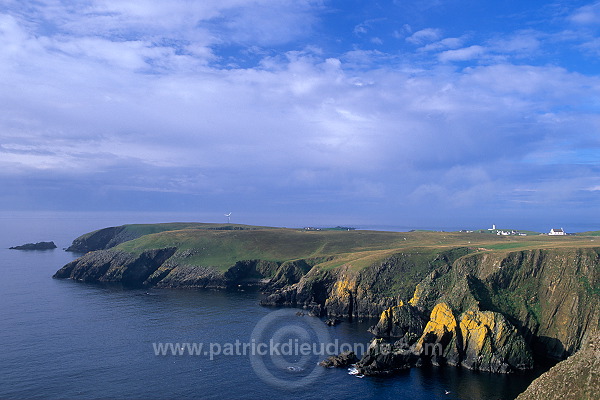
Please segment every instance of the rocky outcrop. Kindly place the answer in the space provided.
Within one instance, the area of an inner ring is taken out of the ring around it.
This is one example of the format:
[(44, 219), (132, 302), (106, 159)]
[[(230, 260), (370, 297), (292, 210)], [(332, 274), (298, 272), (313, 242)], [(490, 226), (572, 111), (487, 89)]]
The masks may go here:
[(438, 303), (431, 312), (430, 318), (415, 346), (414, 351), (423, 359), (427, 360), (434, 365), (444, 365), (446, 364), (456, 366), (460, 365), (463, 347), (462, 332), (452, 310), (446, 303)]
[(249, 260), (239, 261), (223, 272), (217, 269), (210, 267), (179, 264), (175, 261), (170, 260), (146, 280), (145, 285), (160, 288), (228, 288), (243, 286), (253, 286), (260, 285), (275, 273), (280, 266), (278, 263), (258, 260)]
[(11, 247), (8, 249), (23, 250), (48, 250), (57, 248), (57, 247), (53, 241), (48, 242), (28, 243), (27, 244)]
[(286, 261), (279, 267), (274, 275), (265, 286), (264, 289), (267, 292), (274, 291), (295, 283), (299, 282), (302, 277), (317, 263), (323, 261), (323, 259), (314, 259), (310, 260), (300, 259), (301, 260)]
[(407, 335), (411, 337), (419, 337), (423, 331), (427, 320), (421, 311), (415, 307), (409, 304), (405, 304), (401, 301), (399, 305), (391, 307), (383, 311), (377, 324), (369, 330), (377, 337), (390, 337), (401, 338)]
[(186, 258), (191, 254), (189, 250), (179, 250), (175, 247), (149, 250), (136, 254), (115, 249), (92, 251), (71, 262), (55, 273), (54, 278), (63, 279), (68, 278), (79, 281), (87, 282), (119, 283), (127, 286), (167, 288), (228, 288), (232, 287), (266, 285), (270, 287), (283, 286), (296, 283), (300, 275), (300, 271), (313, 260), (298, 260), (292, 263), (280, 263), (272, 261), (254, 260), (244, 260), (236, 262), (228, 269), (223, 270), (208, 266), (189, 265), (185, 263)]
[(394, 343), (388, 342), (382, 338), (375, 338), (369, 345), (367, 350), (359, 362), (356, 363), (356, 367), (359, 374), (371, 376), (384, 375), (390, 375), (400, 371), (405, 370), (417, 365), (418, 357), (413, 350), (408, 342), (404, 340), (400, 340)]
[(600, 332), (593, 332), (578, 352), (553, 367), (531, 383), (527, 389), (517, 397), (517, 400), (536, 400), (540, 399), (553, 400), (593, 400), (600, 399)]
[(533, 368), (533, 358), (526, 342), (514, 326), (500, 313), (489, 311), (468, 311), (463, 313), (459, 324), (462, 337), (462, 358), (461, 365), (466, 368), (474, 370), (504, 373)]
[(372, 331), (392, 337), (403, 337), (394, 343), (381, 338), (372, 341), (368, 351), (359, 362), (360, 372), (366, 375), (388, 374), (408, 367), (431, 363), (435, 365), (459, 365), (472, 370), (500, 373), (506, 373), (533, 368), (533, 359), (531, 353), (523, 338), (514, 327), (501, 314), (488, 311), (466, 311), (458, 320), (447, 304), (441, 303), (434, 307), (429, 321), (424, 328), (410, 321), (421, 321), (422, 316), (412, 314), (413, 305), (401, 305), (385, 310), (378, 324)]
[[(400, 253), (358, 271), (344, 266), (326, 270), (315, 267), (296, 283), (271, 292), (263, 301), (264, 305), (305, 307), (315, 314), (341, 317), (376, 316), (381, 320), (372, 330), (374, 334), (387, 340), (404, 336), (411, 324), (428, 324), (417, 337), (422, 345), (442, 345), (444, 353), (426, 358), (417, 350), (424, 363), (458, 365), (477, 370), (504, 372), (530, 368), (533, 354), (538, 357), (561, 360), (578, 350), (586, 333), (600, 324), (600, 248), (559, 248), (555, 249), (469, 254), (468, 250), (442, 252), (426, 258), (423, 254)], [(419, 314), (426, 316), (423, 322)]]
[(324, 360), (318, 363), (318, 365), (328, 368), (342, 368), (350, 366), (358, 361), (356, 354), (352, 351), (345, 351), (340, 354), (336, 356), (337, 355), (330, 356)]

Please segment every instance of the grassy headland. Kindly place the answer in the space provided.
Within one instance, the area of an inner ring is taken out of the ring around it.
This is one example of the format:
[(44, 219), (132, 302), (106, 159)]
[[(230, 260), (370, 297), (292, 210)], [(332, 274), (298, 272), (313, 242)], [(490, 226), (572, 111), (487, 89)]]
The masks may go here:
[(134, 231), (142, 236), (119, 245), (114, 248), (135, 254), (149, 250), (176, 246), (179, 253), (186, 253), (186, 265), (213, 267), (224, 271), (240, 260), (260, 259), (267, 261), (284, 261), (334, 256), (333, 260), (326, 261), (322, 266), (327, 269), (344, 265), (356, 269), (361, 269), (400, 251), (433, 253), (456, 247), (467, 247), (473, 252), (505, 252), (513, 250), (577, 247), (599, 247), (600, 243), (595, 237), (531, 235), (525, 236), (500, 236), (487, 233), (441, 232), (422, 231), (406, 232), (319, 230), (315, 231), (281, 228), (273, 228), (239, 225), (173, 223), (169, 224), (127, 225), (127, 229)]

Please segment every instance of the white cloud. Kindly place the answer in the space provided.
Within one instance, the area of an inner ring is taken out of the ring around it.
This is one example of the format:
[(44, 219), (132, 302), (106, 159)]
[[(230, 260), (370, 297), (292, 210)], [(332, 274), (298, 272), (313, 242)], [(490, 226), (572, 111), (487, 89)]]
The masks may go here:
[[(369, 19), (362, 22), (354, 27), (353, 32), (356, 36), (364, 36), (368, 34), (372, 30), (374, 26), (379, 24), (387, 19), (383, 18), (376, 18), (374, 19)], [(378, 44), (382, 44), (381, 38), (376, 37), (370, 38), (371, 43)]]
[(569, 20), (577, 24), (584, 25), (593, 25), (600, 24), (600, 1), (595, 3), (578, 8), (574, 13), (570, 15)]
[(464, 38), (446, 38), (439, 41), (425, 45), (418, 50), (427, 52), (432, 51), (437, 51), (449, 49), (454, 49), (458, 48), (462, 46), (464, 42)]
[(596, 38), (579, 45), (580, 50), (581, 48), (585, 53), (590, 53), (595, 56), (596, 56), (600, 55), (600, 38)]
[(428, 42), (432, 42), (438, 40), (441, 36), (441, 30), (432, 28), (428, 28), (426, 29), (420, 30), (414, 33), (410, 36), (406, 38), (406, 41), (416, 45), (420, 45)]
[[(390, 207), (409, 200), (417, 205), (429, 198), (458, 208), (496, 200), (542, 201), (551, 187), (538, 182), (549, 163), (560, 166), (573, 176), (560, 177), (566, 192), (598, 184), (580, 177), (590, 170), (569, 169), (597, 139), (600, 123), (595, 99), (600, 98), (600, 82), (597, 76), (578, 74), (556, 66), (513, 65), (510, 58), (540, 51), (547, 37), (535, 31), (521, 31), (477, 42), (475, 37), (443, 38), (439, 29), (418, 30), (406, 40), (420, 48), (403, 53), (384, 50), (388, 40), (375, 51), (358, 47), (334, 54), (310, 41), (297, 46), (295, 40), (310, 31), (321, 2), (268, 1), (144, 2), (114, 0), (67, 4), (63, 2), (34, 3), (38, 14), (28, 19), (18, 12), (0, 15), (0, 90), (1, 177), (51, 175), (70, 183), (92, 180), (100, 186), (167, 193), (231, 193), (238, 190), (246, 194), (274, 193), (291, 201), (363, 201), (389, 201)], [(227, 45), (245, 46), (244, 55), (257, 61), (250, 63), (239, 62), (240, 51), (229, 56)], [(571, 157), (559, 157), (556, 148), (564, 148)], [(456, 61), (468, 61), (461, 69), (449, 63)], [(532, 191), (525, 196), (514, 191), (522, 187)], [(292, 45), (275, 48), (288, 40)]]
[(363, 24), (358, 24), (360, 25), (355, 26), (353, 32), (358, 35), (362, 35), (368, 33), (368, 31), (367, 27)]
[(521, 54), (531, 56), (540, 49), (541, 45), (540, 36), (543, 36), (539, 32), (533, 31), (520, 31), (508, 37), (492, 40), (489, 45), (493, 51), (500, 53), (516, 54), (517, 55)]
[(162, 1), (158, 0), (86, 0), (81, 2), (71, 3), (56, 2), (31, 5), (27, 7), (14, 4), (15, 14), (25, 14), (22, 19), (27, 20), (33, 15), (39, 19), (35, 25), (42, 34), (55, 33), (82, 36), (98, 36), (115, 40), (160, 40), (167, 39), (172, 42), (204, 47), (224, 43), (272, 45), (279, 44), (307, 35), (315, 21), (314, 11), (322, 7), (320, 0), (211, 0), (192, 2), (185, 0)]
[(480, 58), (482, 56), (486, 53), (486, 49), (482, 46), (478, 45), (473, 45), (468, 47), (454, 50), (447, 50), (439, 54), (438, 59), (443, 62), (460, 61), (466, 61)]

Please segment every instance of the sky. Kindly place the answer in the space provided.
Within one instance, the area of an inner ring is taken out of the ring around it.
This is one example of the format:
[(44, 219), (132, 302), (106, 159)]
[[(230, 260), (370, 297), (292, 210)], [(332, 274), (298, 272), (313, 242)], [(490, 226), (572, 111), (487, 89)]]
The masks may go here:
[(186, 212), (208, 222), (223, 222), (230, 211), (232, 222), (283, 226), (378, 225), (424, 228), (483, 228), (492, 226), (547, 230), (553, 227), (600, 229), (600, 1), (374, 0), (0, 0), (0, 211)]

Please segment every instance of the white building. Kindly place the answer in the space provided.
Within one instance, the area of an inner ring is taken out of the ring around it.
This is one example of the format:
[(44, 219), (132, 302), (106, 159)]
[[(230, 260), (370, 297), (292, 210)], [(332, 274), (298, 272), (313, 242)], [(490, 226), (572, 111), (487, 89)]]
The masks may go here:
[(566, 235), (565, 231), (561, 228), (555, 229), (554, 227), (549, 233), (549, 235)]

